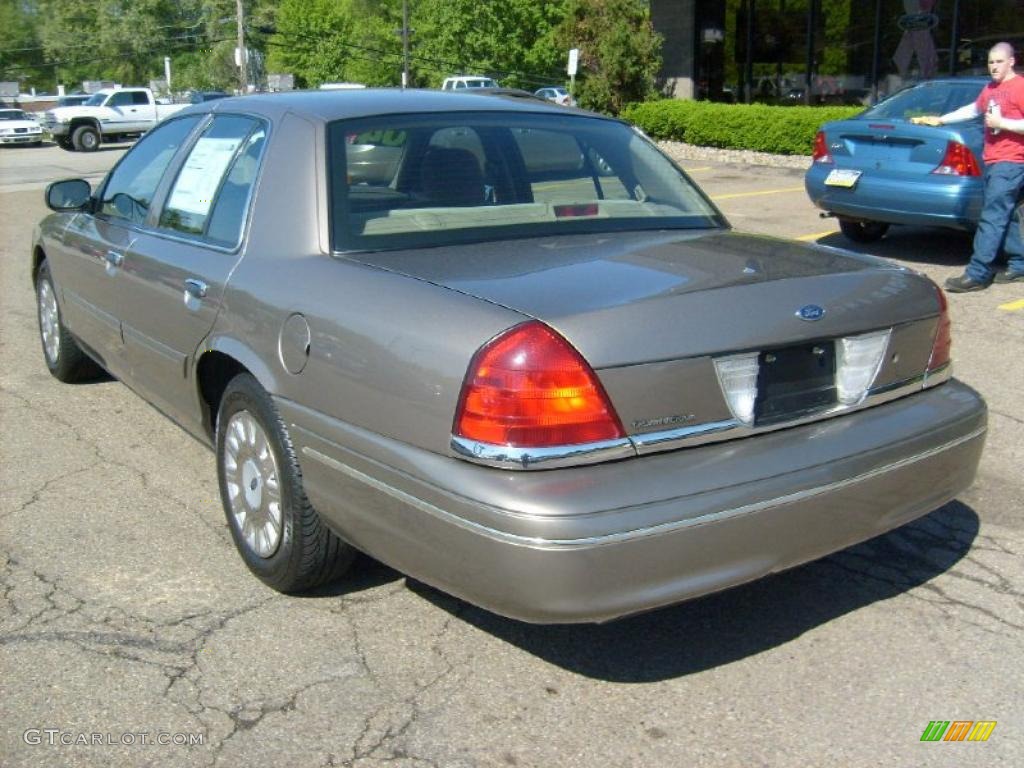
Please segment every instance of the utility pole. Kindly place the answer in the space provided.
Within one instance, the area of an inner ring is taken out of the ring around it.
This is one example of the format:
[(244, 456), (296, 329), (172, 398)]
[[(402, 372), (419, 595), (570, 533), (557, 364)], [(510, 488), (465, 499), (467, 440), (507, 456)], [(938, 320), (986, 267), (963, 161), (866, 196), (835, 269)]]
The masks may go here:
[(248, 84), (244, 29), (244, 11), (243, 0), (236, 0), (237, 32), (237, 44), (235, 57), (239, 70), (239, 82), (240, 94), (245, 95), (248, 89)]
[(403, 0), (402, 15), (402, 28), (393, 32), (402, 36), (403, 57), (403, 65), (401, 81), (401, 86), (403, 89), (409, 86), (409, 40), (410, 34), (414, 31), (409, 28), (409, 23), (408, 0)]
[(403, 0), (403, 23), (402, 27), (403, 49), (403, 61), (402, 84), (403, 89), (408, 87), (409, 77), (409, 33), (408, 0)]

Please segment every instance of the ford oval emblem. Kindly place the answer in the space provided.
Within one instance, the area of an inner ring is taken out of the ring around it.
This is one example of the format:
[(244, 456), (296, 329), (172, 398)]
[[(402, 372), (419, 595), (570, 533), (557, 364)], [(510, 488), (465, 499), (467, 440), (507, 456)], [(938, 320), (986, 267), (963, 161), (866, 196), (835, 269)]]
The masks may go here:
[(796, 316), (805, 321), (816, 321), (821, 319), (825, 315), (825, 310), (821, 306), (810, 304), (802, 307), (797, 311)]

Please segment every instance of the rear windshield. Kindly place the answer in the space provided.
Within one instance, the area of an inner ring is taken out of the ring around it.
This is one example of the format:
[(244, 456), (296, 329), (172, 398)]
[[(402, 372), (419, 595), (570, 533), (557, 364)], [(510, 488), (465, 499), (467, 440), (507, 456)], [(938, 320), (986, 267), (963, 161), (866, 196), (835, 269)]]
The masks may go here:
[(697, 188), (647, 140), (621, 122), (580, 116), (489, 112), (390, 116), (332, 123), (329, 130), (333, 241), (335, 250), (371, 250), (432, 246), (476, 241), (570, 233), (591, 233), (643, 229), (723, 227), (725, 221)]
[(862, 117), (877, 119), (909, 119), (913, 117), (925, 115), (942, 115), (974, 102), (983, 86), (976, 83), (967, 82), (959, 83), (938, 82), (936, 83), (924, 83), (899, 92), (863, 113)]

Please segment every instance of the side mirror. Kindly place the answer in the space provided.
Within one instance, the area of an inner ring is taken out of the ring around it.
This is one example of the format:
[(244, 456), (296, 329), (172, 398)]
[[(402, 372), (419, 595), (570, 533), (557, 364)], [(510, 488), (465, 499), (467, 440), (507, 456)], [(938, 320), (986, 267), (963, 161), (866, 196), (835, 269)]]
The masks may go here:
[(54, 182), (47, 186), (45, 193), (46, 206), (55, 211), (81, 211), (86, 209), (91, 199), (91, 186), (87, 181), (80, 179), (71, 179)]

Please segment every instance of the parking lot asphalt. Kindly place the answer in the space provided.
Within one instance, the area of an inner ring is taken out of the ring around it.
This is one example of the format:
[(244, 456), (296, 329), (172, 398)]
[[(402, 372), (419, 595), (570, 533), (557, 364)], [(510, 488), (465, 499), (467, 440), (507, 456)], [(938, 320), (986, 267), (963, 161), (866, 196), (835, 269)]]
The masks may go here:
[[(990, 430), (978, 480), (961, 498), (899, 530), (813, 563), (721, 594), (603, 626), (530, 626), (493, 616), (364, 558), (351, 578), (307, 597), (278, 596), (251, 577), (234, 551), (218, 498), (213, 456), (117, 381), (62, 386), (47, 374), (39, 344), (29, 266), (32, 227), (45, 213), (40, 191), (49, 180), (83, 175), (98, 180), (123, 148), (82, 155), (49, 147), (0, 150), (0, 766), (545, 766), (1015, 766), (1024, 764), (1024, 672), (1020, 663), (1024, 634), (1024, 440), (1024, 287), (1017, 284), (952, 297), (955, 375), (982, 392), (990, 405)], [(683, 163), (738, 229), (833, 247), (853, 247), (806, 201), (800, 170), (689, 161)], [(860, 250), (891, 258), (940, 280), (961, 271), (971, 249), (968, 235), (906, 227)], [(996, 721), (988, 742), (921, 742), (922, 733), (935, 721)]]

